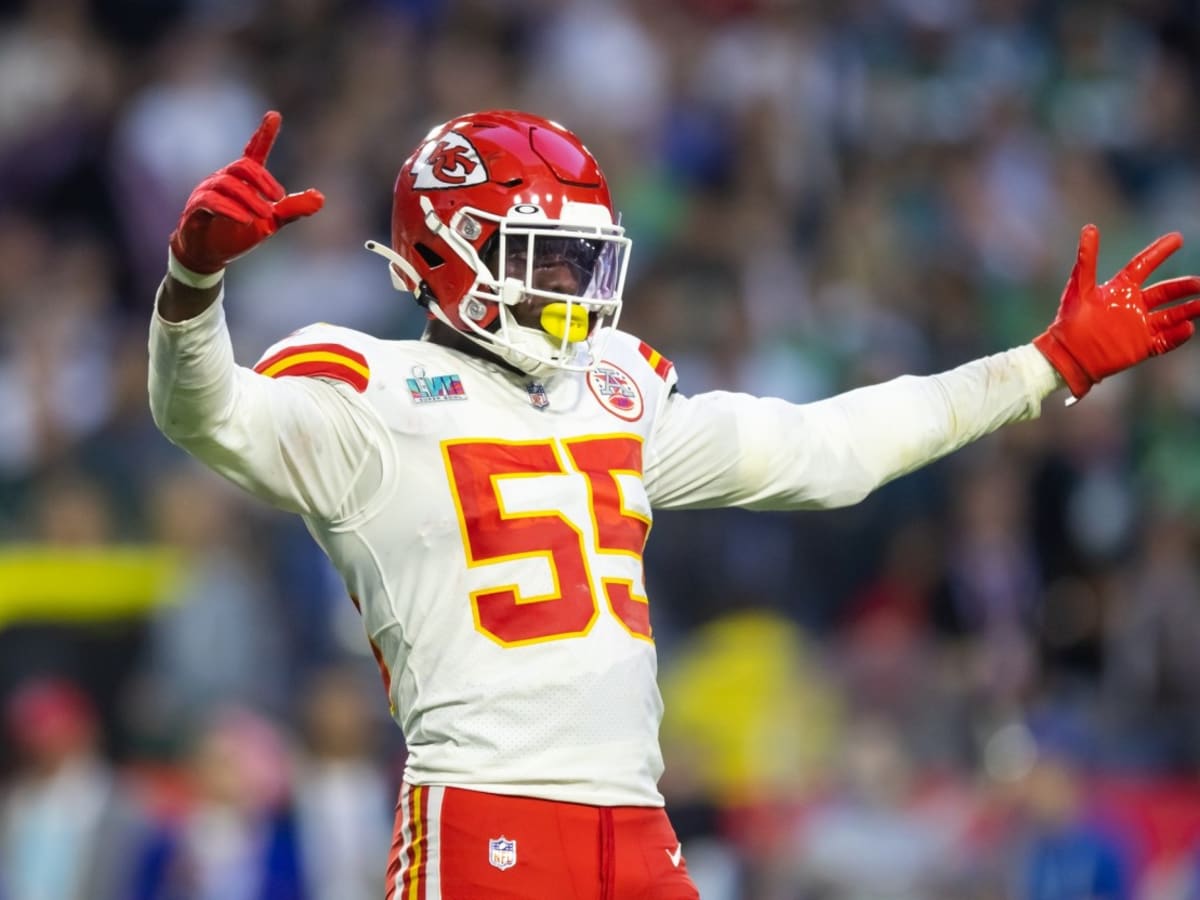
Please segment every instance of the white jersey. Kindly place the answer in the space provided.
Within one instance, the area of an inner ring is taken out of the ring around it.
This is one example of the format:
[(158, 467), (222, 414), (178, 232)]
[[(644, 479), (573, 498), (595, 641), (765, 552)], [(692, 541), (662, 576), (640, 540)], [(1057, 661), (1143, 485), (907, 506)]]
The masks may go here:
[(663, 767), (657, 737), (662, 709), (641, 555), (654, 508), (716, 506), (787, 509), (843, 505), (1006, 422), (1035, 416), (1057, 377), (1033, 347), (1022, 347), (931, 378), (905, 378), (807, 406), (723, 392), (683, 397), (670, 363), (633, 336), (613, 332), (603, 362), (588, 374), (564, 373), (539, 381), (433, 343), (387, 341), (329, 325), (311, 325), (273, 346), (253, 370), (234, 365), (220, 302), (194, 319), (173, 325), (156, 316), (151, 331), (150, 395), (156, 422), (171, 439), (225, 476), (277, 506), (299, 513), (341, 574), (358, 607), (409, 750), (406, 781), (599, 805), (662, 805), (656, 783)]

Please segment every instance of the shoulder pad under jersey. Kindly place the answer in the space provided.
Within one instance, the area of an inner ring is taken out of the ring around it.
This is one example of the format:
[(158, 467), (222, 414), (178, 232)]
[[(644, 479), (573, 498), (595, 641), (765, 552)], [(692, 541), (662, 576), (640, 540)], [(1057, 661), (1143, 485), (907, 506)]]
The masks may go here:
[(673, 363), (649, 345), (643, 341), (638, 341), (638, 351), (655, 373), (664, 381), (668, 381), (674, 369)]
[(612, 361), (626, 368), (631, 375), (636, 374), (639, 381), (645, 376), (663, 382), (669, 390), (675, 386), (677, 377), (673, 363), (645, 342), (633, 335), (619, 330), (613, 330), (605, 349), (606, 356), (610, 357)]
[(298, 330), (270, 347), (253, 367), (259, 374), (274, 378), (293, 376), (304, 376), (332, 379), (348, 384), (360, 393), (365, 391), (370, 381), (370, 365), (365, 351), (370, 341), (369, 337), (354, 330), (318, 322)]

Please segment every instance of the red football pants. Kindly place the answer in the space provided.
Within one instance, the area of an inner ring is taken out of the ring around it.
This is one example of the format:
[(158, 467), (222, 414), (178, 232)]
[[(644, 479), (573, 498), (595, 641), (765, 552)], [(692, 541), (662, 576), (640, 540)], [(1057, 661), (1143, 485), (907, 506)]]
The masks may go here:
[(663, 809), (650, 807), (601, 807), (491, 794), (441, 786), (405, 786), (401, 791), (387, 873), (387, 900), (663, 900), (697, 900), (699, 895), (688, 874), (678, 841)]

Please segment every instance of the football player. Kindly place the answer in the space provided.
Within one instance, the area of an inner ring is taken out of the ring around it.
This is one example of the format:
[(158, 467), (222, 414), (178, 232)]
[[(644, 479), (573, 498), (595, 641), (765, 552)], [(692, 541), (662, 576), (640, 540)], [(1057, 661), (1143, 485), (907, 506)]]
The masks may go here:
[(386, 259), (394, 286), (417, 297), (430, 318), (422, 340), (386, 341), (333, 325), (316, 323), (279, 341), (250, 369), (235, 363), (221, 305), (224, 267), (287, 224), (322, 208), (317, 190), (288, 194), (264, 167), (282, 118), (272, 110), (237, 160), (196, 186), (170, 239), (169, 270), (158, 293), (150, 335), (150, 400), (156, 423), (170, 439), (259, 498), (300, 515), (340, 573), (358, 609), (409, 752), (387, 873), (387, 898), (689, 898), (697, 895), (656, 785), (663, 766), (656, 734), (662, 712), (642, 555), (654, 508), (736, 506), (763, 510), (832, 507), (855, 503), (880, 486), (1008, 423), (1036, 417), (1043, 399), (1065, 384), (1077, 399), (1103, 378), (1187, 341), (1200, 308), (1200, 278), (1184, 277), (1144, 286), (1150, 273), (1182, 243), (1178, 233), (1160, 237), (1106, 283), (1096, 284), (1097, 229), (1086, 226), (1055, 320), (1034, 342), (930, 377), (905, 377), (806, 405), (720, 392), (685, 396), (670, 361), (618, 327), (630, 248), (597, 162), (576, 136), (554, 122), (512, 110), (467, 114), (434, 128), (402, 165), (394, 187), (391, 244), (366, 244)]

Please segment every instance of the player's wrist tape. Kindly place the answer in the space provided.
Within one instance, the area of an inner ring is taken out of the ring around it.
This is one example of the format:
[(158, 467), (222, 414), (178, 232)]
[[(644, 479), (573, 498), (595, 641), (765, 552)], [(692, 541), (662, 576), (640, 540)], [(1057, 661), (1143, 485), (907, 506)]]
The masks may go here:
[(202, 290), (214, 287), (222, 280), (225, 269), (222, 268), (213, 273), (205, 274), (195, 272), (185, 266), (178, 260), (173, 252), (169, 248), (168, 257), (168, 271), (172, 278), (189, 287)]

